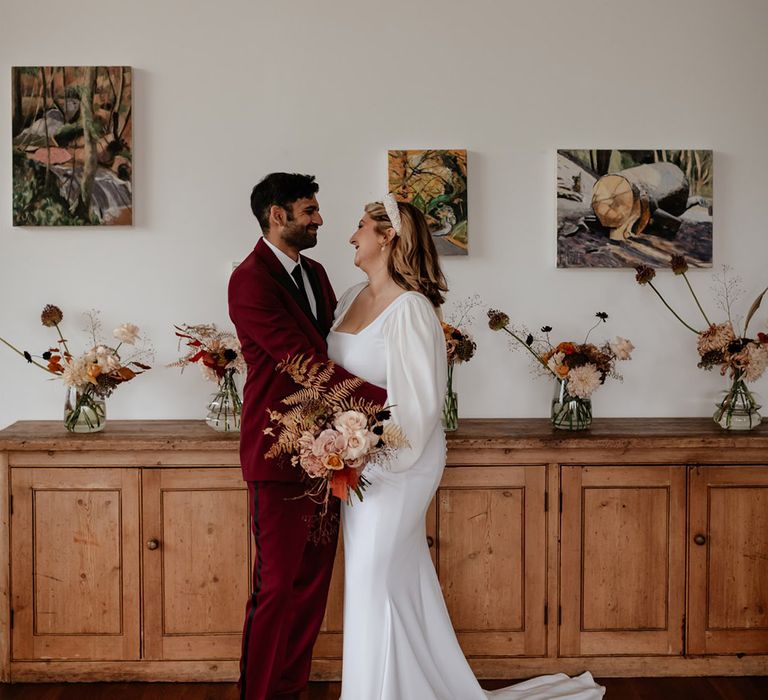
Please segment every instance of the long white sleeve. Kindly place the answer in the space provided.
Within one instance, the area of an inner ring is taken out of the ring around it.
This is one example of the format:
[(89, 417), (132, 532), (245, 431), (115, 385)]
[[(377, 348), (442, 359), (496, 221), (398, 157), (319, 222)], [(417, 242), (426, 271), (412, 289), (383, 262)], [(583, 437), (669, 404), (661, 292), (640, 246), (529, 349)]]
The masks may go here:
[(447, 380), (447, 365), (444, 334), (434, 309), (426, 297), (416, 293), (408, 293), (385, 321), (383, 329), (386, 350), (387, 400), (392, 407), (392, 420), (401, 427), (410, 443), (410, 447), (399, 450), (392, 461), (391, 470), (396, 472), (407, 470), (417, 461), (440, 422)]

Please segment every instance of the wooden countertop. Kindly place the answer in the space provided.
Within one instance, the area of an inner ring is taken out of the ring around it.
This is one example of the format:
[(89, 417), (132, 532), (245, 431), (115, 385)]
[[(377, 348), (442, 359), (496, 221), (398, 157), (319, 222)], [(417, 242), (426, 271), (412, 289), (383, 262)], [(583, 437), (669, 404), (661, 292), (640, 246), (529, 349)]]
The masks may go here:
[[(458, 431), (448, 434), (449, 446), (462, 449), (491, 448), (511, 450), (552, 448), (576, 450), (580, 449), (685, 448), (749, 448), (753, 450), (765, 449), (768, 459), (768, 422), (750, 432), (730, 432), (719, 429), (709, 418), (597, 418), (588, 431), (572, 432), (554, 430), (547, 419), (461, 419)], [(0, 451), (71, 451), (104, 450), (157, 451), (183, 449), (188, 450), (239, 450), (239, 434), (220, 433), (211, 429), (201, 420), (109, 420), (103, 432), (92, 434), (73, 434), (66, 431), (62, 421), (19, 421), (0, 432)]]

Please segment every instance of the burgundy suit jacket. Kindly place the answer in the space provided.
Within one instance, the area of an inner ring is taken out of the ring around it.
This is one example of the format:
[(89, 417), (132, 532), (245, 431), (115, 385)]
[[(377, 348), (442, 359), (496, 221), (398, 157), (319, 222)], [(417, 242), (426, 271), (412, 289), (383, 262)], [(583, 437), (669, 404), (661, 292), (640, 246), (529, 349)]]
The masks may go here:
[[(276, 371), (276, 365), (286, 358), (301, 355), (320, 361), (328, 361), (326, 338), (332, 324), (336, 298), (325, 270), (319, 263), (301, 256), (315, 296), (318, 318), (315, 319), (291, 277), (262, 238), (255, 248), (231, 275), (228, 292), (230, 318), (235, 326), (247, 366), (241, 425), (240, 456), (244, 479), (248, 481), (300, 481), (303, 472), (286, 460), (266, 460), (264, 456), (275, 439), (262, 431), (269, 425), (268, 408), (281, 409), (281, 399), (300, 388), (286, 374)], [(356, 393), (359, 397), (381, 404), (385, 403), (386, 391), (366, 382)], [(353, 376), (337, 365), (333, 381), (341, 381)]]

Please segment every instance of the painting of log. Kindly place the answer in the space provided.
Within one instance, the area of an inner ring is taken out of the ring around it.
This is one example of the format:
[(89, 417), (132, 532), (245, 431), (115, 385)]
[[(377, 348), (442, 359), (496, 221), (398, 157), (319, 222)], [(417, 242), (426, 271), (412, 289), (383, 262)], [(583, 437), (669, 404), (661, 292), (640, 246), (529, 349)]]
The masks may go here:
[(130, 67), (69, 67), (13, 67), (11, 76), (12, 94), (13, 225), (20, 226), (128, 225), (132, 223), (132, 71)]
[(684, 255), (692, 266), (709, 267), (712, 263), (712, 151), (668, 150), (603, 150), (558, 150), (557, 205), (558, 243), (558, 267), (633, 267), (637, 265), (665, 266), (671, 255)]

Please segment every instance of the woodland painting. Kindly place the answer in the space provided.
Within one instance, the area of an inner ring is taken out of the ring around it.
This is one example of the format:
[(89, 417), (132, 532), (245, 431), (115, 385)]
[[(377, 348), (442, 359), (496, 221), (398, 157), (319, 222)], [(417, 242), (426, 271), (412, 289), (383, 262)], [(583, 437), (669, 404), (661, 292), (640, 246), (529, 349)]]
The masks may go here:
[(467, 174), (467, 150), (389, 150), (388, 155), (388, 175), (389, 189), (399, 201), (411, 203), (425, 214), (438, 252), (443, 255), (468, 255)]
[(132, 71), (130, 67), (57, 67), (12, 67), (12, 93), (13, 225), (20, 226), (130, 225), (132, 220)]
[(666, 267), (671, 255), (683, 255), (691, 267), (711, 267), (713, 236), (713, 152), (709, 150), (604, 150), (558, 150), (557, 158), (557, 266), (561, 268), (576, 267), (634, 267), (640, 265)]

